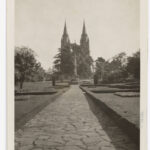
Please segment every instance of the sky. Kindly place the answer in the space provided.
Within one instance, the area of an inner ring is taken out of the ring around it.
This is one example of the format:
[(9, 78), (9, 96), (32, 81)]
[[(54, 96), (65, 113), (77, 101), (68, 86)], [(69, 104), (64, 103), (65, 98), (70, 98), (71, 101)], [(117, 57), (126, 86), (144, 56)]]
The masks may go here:
[(37, 55), (37, 58), (41, 63), (44, 69), (48, 69), (48, 68), (53, 66), (54, 57), (57, 53), (60, 46), (61, 37), (63, 32), (65, 19), (67, 24), (67, 28), (70, 39), (71, 42), (75, 42), (79, 44), (82, 31), (83, 24), (83, 20), (85, 20), (86, 27), (87, 33), (89, 37), (90, 43), (90, 53), (94, 60), (98, 57), (102, 57), (108, 59), (121, 52), (126, 52), (129, 56), (140, 48), (140, 15), (139, 0), (15, 0), (15, 46), (27, 46), (35, 51)]

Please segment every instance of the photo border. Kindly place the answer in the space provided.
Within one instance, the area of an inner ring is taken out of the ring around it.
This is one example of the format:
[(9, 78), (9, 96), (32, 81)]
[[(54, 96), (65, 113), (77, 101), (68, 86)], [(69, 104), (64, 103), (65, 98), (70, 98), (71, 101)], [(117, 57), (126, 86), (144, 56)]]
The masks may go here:
[[(6, 43), (7, 41), (7, 56), (6, 60), (7, 60), (6, 64), (7, 68), (7, 84), (6, 82), (7, 90), (7, 114), (6, 112), (7, 120), (7, 134), (6, 132), (7, 140), (7, 150), (14, 150), (15, 146), (14, 133), (15, 135), (14, 120), (14, 70), (14, 56), (15, 30), (14, 26), (15, 22), (15, 0), (7, 0), (7, 22), (6, 26), (7, 30), (6, 37), (7, 35)], [(140, 42), (141, 62), (141, 78), (140, 82), (141, 86), (140, 91), (140, 150), (146, 150), (148, 146), (147, 145), (147, 140), (148, 142), (147, 135), (147, 109), (148, 91), (147, 93), (148, 85), (148, 0), (140, 0)]]

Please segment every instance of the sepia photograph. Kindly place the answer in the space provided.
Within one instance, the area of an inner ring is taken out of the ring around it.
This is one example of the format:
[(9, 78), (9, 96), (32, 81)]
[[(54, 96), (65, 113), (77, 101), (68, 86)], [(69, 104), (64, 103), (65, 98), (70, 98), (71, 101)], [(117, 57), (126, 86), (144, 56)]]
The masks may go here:
[(14, 105), (14, 149), (17, 150), (140, 150), (140, 101), (141, 97), (140, 86), (141, 55), (140, 36), (140, 0), (14, 0), (15, 13), (14, 24)]

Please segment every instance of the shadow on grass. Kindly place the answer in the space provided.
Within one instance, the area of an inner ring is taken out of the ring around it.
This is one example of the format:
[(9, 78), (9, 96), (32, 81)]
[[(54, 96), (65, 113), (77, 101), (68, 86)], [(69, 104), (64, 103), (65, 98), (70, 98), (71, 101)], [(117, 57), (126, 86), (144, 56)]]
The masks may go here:
[(57, 93), (57, 91), (53, 91), (49, 92), (25, 92), (15, 93), (15, 96), (28, 95), (51, 95)]
[(15, 101), (15, 131), (22, 128), (25, 124), (25, 123), (31, 119), (38, 113), (48, 105), (56, 100), (57, 100), (58, 97), (62, 94), (68, 90), (68, 88), (65, 89), (58, 92), (53, 95), (49, 96), (50, 95), (31, 95), (21, 96), (20, 100)]
[[(85, 96), (86, 98), (90, 108), (93, 113), (94, 113), (102, 127), (105, 131), (111, 140), (113, 145), (115, 146), (116, 150), (126, 149), (131, 150), (139, 150), (139, 146), (134, 143), (126, 134), (126, 133), (123, 132), (116, 124), (104, 111), (99, 105), (99, 104), (94, 101), (93, 103), (93, 101), (90, 97), (85, 94)], [(128, 144), (128, 148), (127, 146)]]

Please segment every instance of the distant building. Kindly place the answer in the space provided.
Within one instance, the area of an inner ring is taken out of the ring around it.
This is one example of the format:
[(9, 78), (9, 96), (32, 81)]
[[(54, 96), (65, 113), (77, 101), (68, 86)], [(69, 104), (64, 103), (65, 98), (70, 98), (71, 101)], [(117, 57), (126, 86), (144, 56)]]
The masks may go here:
[(62, 34), (61, 43), (61, 49), (65, 48), (66, 46), (70, 46), (70, 41), (69, 36), (67, 32), (66, 22), (65, 21), (63, 36)]
[(80, 78), (86, 78), (90, 77), (91, 73), (91, 71), (92, 59), (90, 55), (89, 38), (87, 34), (86, 29), (85, 22), (83, 23), (83, 27), (81, 36), (80, 41), (80, 45), (76, 44), (76, 41), (75, 43), (71, 43), (69, 37), (67, 30), (66, 22), (65, 21), (63, 36), (62, 34), (61, 43), (61, 49), (62, 49), (66, 47), (70, 47), (76, 55), (76, 58), (75, 56), (77, 63), (77, 68), (75, 69)]

